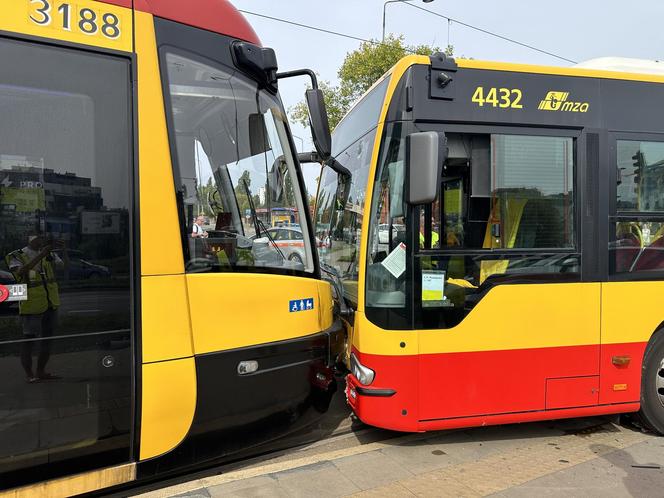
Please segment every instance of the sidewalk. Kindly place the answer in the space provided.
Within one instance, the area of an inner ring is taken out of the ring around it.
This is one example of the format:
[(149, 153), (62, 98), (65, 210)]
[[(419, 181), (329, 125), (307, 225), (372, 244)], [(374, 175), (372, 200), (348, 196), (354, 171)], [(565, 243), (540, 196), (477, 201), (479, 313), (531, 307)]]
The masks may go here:
[(173, 496), (192, 497), (314, 497), (319, 498), (348, 496), (371, 497), (476, 497), (489, 495), (523, 497), (563, 497), (664, 496), (664, 439), (614, 424), (602, 418), (491, 427), (434, 433), (400, 435), (388, 440), (361, 443), (362, 437), (352, 435), (289, 454), (261, 464), (140, 495), (149, 498)]

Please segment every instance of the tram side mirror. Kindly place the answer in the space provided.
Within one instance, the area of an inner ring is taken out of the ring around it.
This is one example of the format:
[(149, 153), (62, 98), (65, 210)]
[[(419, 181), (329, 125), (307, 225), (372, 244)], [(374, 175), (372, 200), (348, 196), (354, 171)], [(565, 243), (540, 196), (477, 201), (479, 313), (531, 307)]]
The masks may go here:
[(447, 144), (447, 139), (443, 133), (431, 131), (410, 134), (407, 138), (406, 143), (407, 170), (409, 174), (408, 202), (412, 205), (430, 204), (437, 198), (440, 188), (443, 165), (447, 158), (448, 151)]
[(317, 88), (306, 90), (305, 97), (308, 106), (310, 126), (314, 145), (317, 152), (322, 161), (326, 161), (331, 155), (331, 136), (328, 117), (325, 104), (322, 90)]

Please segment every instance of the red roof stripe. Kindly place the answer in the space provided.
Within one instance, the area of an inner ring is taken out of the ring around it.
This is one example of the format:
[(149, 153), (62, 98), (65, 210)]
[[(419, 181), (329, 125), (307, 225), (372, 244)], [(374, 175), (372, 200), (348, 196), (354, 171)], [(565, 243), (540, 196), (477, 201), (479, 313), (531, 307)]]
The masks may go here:
[[(251, 26), (241, 13), (227, 0), (134, 0), (134, 9), (147, 12), (159, 17), (247, 41), (256, 44), (260, 44), (260, 40)], [(133, 0), (98, 0), (106, 3), (131, 8)]]

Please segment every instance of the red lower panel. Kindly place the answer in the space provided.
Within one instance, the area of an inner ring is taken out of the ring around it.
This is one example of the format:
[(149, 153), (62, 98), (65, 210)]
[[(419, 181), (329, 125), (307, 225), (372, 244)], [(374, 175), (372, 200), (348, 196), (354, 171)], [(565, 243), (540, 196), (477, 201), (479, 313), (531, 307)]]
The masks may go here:
[(599, 394), (599, 376), (590, 376), (586, 377), (572, 377), (557, 379), (547, 379), (546, 384), (546, 410), (569, 408), (572, 407), (581, 407), (594, 406), (598, 404)]
[[(420, 355), (420, 420), (465, 417), (502, 413), (545, 410), (546, 379), (570, 377), (595, 376), (599, 374), (600, 345), (577, 346), (494, 351)], [(571, 398), (568, 408), (576, 406)]]
[[(359, 418), (369, 425), (400, 431), (417, 431), (481, 425), (638, 411), (641, 364), (645, 343), (602, 345), (598, 345), (518, 350), (400, 356), (384, 356), (355, 352), (361, 363), (374, 370), (376, 375), (370, 389), (391, 389), (397, 392), (391, 397), (364, 396), (356, 392), (357, 380), (350, 374), (347, 379), (349, 403)], [(629, 365), (617, 366), (612, 363), (613, 356), (630, 356)], [(596, 394), (598, 373), (600, 393)], [(349, 395), (352, 389), (356, 397)]]
[(588, 407), (543, 411), (494, 415), (437, 420), (422, 421), (419, 425), (420, 431), (427, 431), (506, 424), (512, 423), (531, 422), (543, 420), (550, 420), (568, 418), (585, 417), (621, 413), (630, 413), (638, 411), (640, 407), (639, 403), (624, 403), (626, 404), (606, 405)]
[[(638, 402), (640, 398), (642, 363), (647, 342), (640, 343), (610, 344), (601, 346), (600, 389), (599, 403), (604, 404), (633, 402)], [(613, 357), (620, 358), (629, 357), (629, 363), (625, 365), (613, 365)]]

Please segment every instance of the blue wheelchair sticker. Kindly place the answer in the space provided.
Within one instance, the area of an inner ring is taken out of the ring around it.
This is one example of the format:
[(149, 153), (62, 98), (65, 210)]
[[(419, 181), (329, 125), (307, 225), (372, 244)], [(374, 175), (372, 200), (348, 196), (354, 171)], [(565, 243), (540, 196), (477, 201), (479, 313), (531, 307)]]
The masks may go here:
[(289, 301), (289, 310), (292, 314), (292, 312), (296, 312), (312, 310), (314, 309), (314, 298), (306, 298), (302, 299), (293, 300)]

